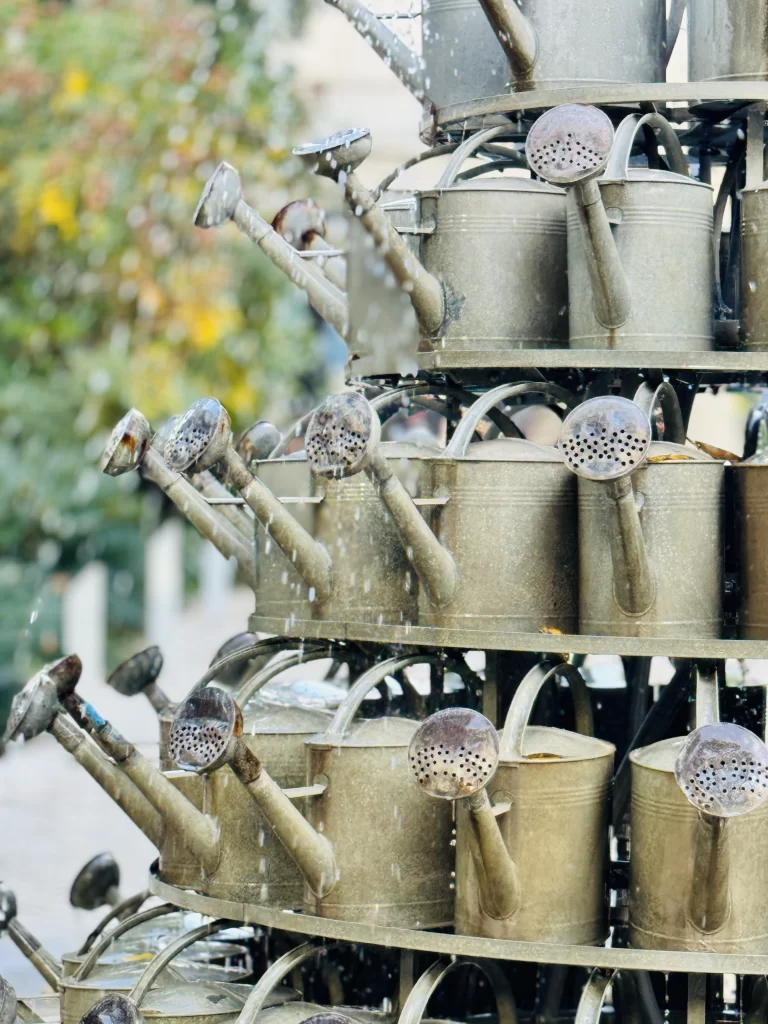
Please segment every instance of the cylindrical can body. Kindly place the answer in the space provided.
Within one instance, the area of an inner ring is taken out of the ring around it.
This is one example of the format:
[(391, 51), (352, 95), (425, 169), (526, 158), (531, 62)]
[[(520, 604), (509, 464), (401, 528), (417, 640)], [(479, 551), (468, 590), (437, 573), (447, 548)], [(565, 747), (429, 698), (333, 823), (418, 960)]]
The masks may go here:
[(405, 719), (391, 718), (359, 722), (336, 746), (319, 736), (308, 742), (308, 784), (323, 776), (329, 783), (323, 795), (307, 799), (307, 818), (333, 844), (339, 879), (330, 894), (321, 900), (305, 888), (305, 911), (328, 918), (407, 928), (433, 928), (451, 923), (454, 912), (454, 894), (452, 886), (453, 849), (451, 845), (452, 811), (450, 802), (429, 798), (413, 781), (408, 764), (408, 744), (418, 724)]
[(729, 860), (728, 879), (729, 912), (723, 926), (717, 932), (704, 932), (695, 927), (689, 916), (699, 812), (686, 798), (674, 777), (674, 763), (683, 738), (662, 741), (631, 753), (632, 790), (631, 807), (632, 845), (630, 865), (630, 940), (633, 946), (646, 948), (765, 954), (768, 946), (768, 803), (742, 816), (727, 818)]
[(741, 635), (747, 639), (768, 639), (768, 465), (747, 462), (731, 468), (738, 490), (740, 519), (738, 526), (740, 542)]
[(466, 801), (457, 802), (456, 891), (456, 931), (460, 934), (539, 942), (594, 944), (603, 941), (607, 933), (605, 871), (607, 855), (607, 817), (614, 748), (606, 742), (555, 729), (527, 726), (525, 734), (526, 749), (536, 749), (536, 759), (501, 762), (489, 787), (493, 804), (509, 803), (511, 808), (497, 818), (507, 848), (517, 868), (521, 890), (521, 905), (507, 920), (494, 919), (484, 906), (475, 861), (472, 853), (473, 827)]
[(617, 349), (631, 351), (701, 351), (713, 348), (713, 316), (712, 309), (713, 263), (712, 249), (713, 219), (711, 189), (684, 177), (644, 172), (642, 178), (632, 174), (627, 181), (599, 181), (602, 200), (611, 223), (619, 258), (630, 287), (632, 308), (625, 324), (615, 328), (605, 328), (596, 317), (587, 259), (587, 242), (574, 191), (568, 198), (568, 259), (570, 347), (582, 349)]
[[(568, 345), (566, 224), (564, 191), (523, 179), (489, 180), (421, 194), (421, 226), (435, 225), (434, 234), (423, 236), (420, 249), (423, 266), (443, 283), (447, 310), (443, 325), (432, 335), (422, 335), (421, 348), (452, 366), (464, 354), (471, 354), (475, 366), (480, 355), (490, 367), (505, 350), (563, 348)], [(498, 277), (503, 267), (503, 284)]]
[(743, 189), (741, 196), (741, 333), (744, 348), (754, 351), (768, 351), (768, 188)]
[(688, 0), (688, 17), (689, 81), (720, 79), (764, 80), (768, 75), (768, 2), (764, 0)]
[[(691, 461), (648, 462), (631, 475), (645, 544), (656, 589), (650, 610), (640, 615), (625, 614), (615, 599), (611, 538), (618, 528), (615, 505), (605, 484), (579, 478), (580, 632), (585, 634), (623, 636), (712, 638), (721, 636), (722, 622), (721, 599), (723, 558), (724, 463), (691, 459)], [(682, 451), (678, 446), (655, 444), (650, 449), (651, 459), (667, 449)]]
[[(473, 443), (464, 459), (433, 459), (425, 468), (430, 476), (429, 490), (433, 497), (448, 497), (446, 504), (429, 509), (429, 521), (435, 534), (456, 562), (459, 580), (455, 598), (443, 608), (432, 605), (426, 592), (421, 590), (419, 624), (443, 628), (535, 633), (547, 626), (569, 634), (578, 631), (578, 570), (577, 481), (554, 450), (520, 440)], [(508, 462), (480, 456), (493, 451), (508, 453)], [(532, 454), (540, 453), (540, 461), (524, 459)]]

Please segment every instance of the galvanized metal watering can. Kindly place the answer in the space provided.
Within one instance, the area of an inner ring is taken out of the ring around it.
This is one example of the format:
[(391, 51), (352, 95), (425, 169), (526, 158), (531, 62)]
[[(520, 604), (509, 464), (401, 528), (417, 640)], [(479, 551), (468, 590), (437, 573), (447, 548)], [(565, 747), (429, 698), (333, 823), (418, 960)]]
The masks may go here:
[[(768, 460), (765, 450), (756, 450), (756, 436), (747, 440), (743, 461), (734, 463), (728, 469), (730, 481), (736, 487), (738, 498), (738, 527), (740, 558), (740, 634), (748, 639), (763, 639), (768, 637), (768, 588), (766, 584), (768, 569), (768, 544), (765, 527), (768, 504)], [(756, 419), (753, 428), (755, 435), (761, 422)]]
[[(515, 692), (500, 739), (488, 720), (467, 709), (446, 709), (427, 719), (413, 737), (409, 755), (412, 772), (421, 788), (431, 796), (456, 801), (456, 929), (458, 933), (528, 941), (584, 944), (602, 942), (607, 931), (605, 892), (608, 802), (615, 747), (592, 737), (592, 713), (589, 691), (576, 668), (548, 661), (532, 668)], [(567, 679), (574, 704), (578, 733), (527, 724), (541, 687), (558, 676)]]
[(676, 3), (665, 34), (665, 5), (658, 0), (640, 0), (629, 7), (583, 0), (564, 6), (548, 0), (481, 0), (480, 4), (471, 0), (459, 5), (440, 0), (428, 0), (423, 4), (421, 57), (412, 51), (357, 0), (328, 0), (337, 7), (411, 92), (427, 105), (438, 107), (465, 103), (503, 92), (510, 87), (515, 91), (537, 88), (562, 88), (606, 82), (651, 82), (664, 80), (664, 66), (673, 47), (680, 22)]
[[(444, 452), (420, 453), (421, 493), (431, 498), (433, 530), (396, 476), (378, 444), (380, 425), (375, 411), (361, 395), (349, 392), (330, 399), (316, 411), (307, 431), (307, 454), (314, 473), (329, 477), (370, 476), (399, 536), (390, 541), (404, 551), (420, 582), (419, 622), (449, 628), (535, 630), (548, 626), (567, 630), (576, 626), (576, 549), (575, 488), (557, 451), (516, 438), (469, 445), (479, 421), (503, 399), (538, 392), (554, 404), (572, 404), (572, 395), (552, 385), (528, 383), (502, 386), (484, 395), (470, 408)], [(493, 492), (504, 494), (499, 503), (488, 501)], [(493, 551), (493, 571), (488, 570), (489, 551)], [(512, 546), (507, 541), (511, 534), (519, 540)]]
[[(410, 784), (405, 752), (418, 723), (406, 718), (379, 718), (352, 724), (353, 717), (368, 692), (391, 674), (416, 663), (444, 664), (440, 657), (418, 653), (381, 662), (357, 678), (325, 731), (307, 741), (307, 818), (292, 804), (241, 740), (241, 720), (236, 704), (221, 691), (207, 689), (192, 695), (178, 710), (171, 735), (174, 755), (179, 764), (205, 774), (229, 763), (303, 873), (306, 882), (304, 908), (320, 916), (409, 927), (430, 927), (453, 919), (453, 895), (450, 884), (450, 808), (428, 802)], [(472, 674), (462, 662), (447, 663), (464, 678)]]
[[(625, 117), (615, 134), (608, 115), (594, 107), (567, 104), (546, 112), (534, 125), (526, 140), (526, 156), (534, 172), (554, 185), (570, 186), (568, 204), (568, 278), (570, 346), (574, 348), (644, 351), (707, 350), (713, 347), (712, 295), (714, 268), (712, 253), (713, 219), (711, 187), (689, 177), (687, 163), (679, 142), (669, 123), (657, 113)], [(638, 130), (648, 124), (660, 135), (670, 170), (629, 169), (629, 158)]]
[[(768, 300), (765, 295), (768, 288), (768, 276), (766, 272), (768, 224), (768, 181), (764, 180), (767, 168), (763, 166), (762, 175), (754, 173), (751, 161), (746, 161), (746, 187), (739, 191), (740, 205), (739, 219), (740, 227), (740, 336), (743, 347), (750, 351), (768, 351)], [(764, 5), (764, 15), (768, 18), (768, 5)]]
[[(317, 173), (342, 182), (349, 205), (379, 247), (394, 276), (406, 292), (417, 315), (421, 339), (420, 351), (449, 355), (454, 362), (463, 355), (491, 366), (500, 354), (511, 349), (563, 347), (567, 344), (566, 199), (563, 190), (522, 177), (458, 178), (463, 165), (478, 149), (507, 130), (501, 126), (478, 132), (458, 147), (434, 189), (418, 192), (406, 200), (378, 206), (353, 172), (370, 152), (371, 142), (368, 131), (351, 131), (293, 150)], [(505, 288), (498, 287), (498, 266), (505, 267)], [(416, 251), (406, 240), (416, 234)], [(404, 202), (410, 209), (403, 217)]]
[(768, 75), (768, 4), (763, 0), (688, 0), (688, 73), (690, 81), (719, 80), (765, 80)]
[(696, 728), (686, 737), (665, 740), (631, 752), (632, 776), (630, 887), (630, 937), (633, 945), (651, 948), (763, 953), (768, 949), (765, 922), (768, 883), (767, 852), (768, 818), (768, 751), (754, 733), (733, 724), (719, 724), (716, 666), (699, 666), (696, 695)]
[[(666, 382), (657, 389), (644, 385), (635, 397), (641, 404), (617, 397), (594, 398), (577, 407), (565, 420), (558, 444), (570, 469), (579, 477), (580, 632), (598, 635), (669, 637), (718, 637), (721, 631), (724, 463), (684, 444), (685, 437), (674, 391)], [(652, 442), (649, 415), (660, 403), (664, 411), (664, 442)]]

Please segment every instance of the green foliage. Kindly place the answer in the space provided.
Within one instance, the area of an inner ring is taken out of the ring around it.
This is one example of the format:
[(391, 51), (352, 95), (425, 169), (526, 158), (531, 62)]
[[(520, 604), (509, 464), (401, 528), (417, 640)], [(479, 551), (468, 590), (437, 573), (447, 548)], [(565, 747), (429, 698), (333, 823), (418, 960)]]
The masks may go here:
[(286, 134), (298, 116), (286, 80), (267, 70), (266, 52), (275, 29), (252, 0), (220, 0), (215, 6), (190, 0), (115, 0), (61, 4), (21, 0), (0, 7), (0, 331), (0, 653), (6, 666), (46, 572), (74, 569), (94, 556), (106, 559), (114, 573), (131, 573), (134, 585), (116, 587), (116, 607), (128, 625), (137, 623), (135, 596), (140, 593), (141, 508), (137, 479), (108, 480), (98, 473), (97, 457), (110, 428), (128, 407), (137, 406), (155, 423), (201, 395), (214, 393), (230, 409), (236, 428), (256, 419), (265, 403), (288, 394), (308, 363), (311, 325), (303, 303), (261, 253), (229, 227), (207, 233), (192, 227), (191, 216), (204, 182), (221, 158), (234, 163), (266, 211), (278, 205), (270, 193), (286, 186)]

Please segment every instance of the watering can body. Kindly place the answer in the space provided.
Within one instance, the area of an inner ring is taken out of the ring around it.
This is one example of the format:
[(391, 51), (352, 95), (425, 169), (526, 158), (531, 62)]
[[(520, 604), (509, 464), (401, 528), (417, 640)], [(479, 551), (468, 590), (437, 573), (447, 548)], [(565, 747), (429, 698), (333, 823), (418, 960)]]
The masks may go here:
[(745, 349), (753, 351), (768, 351), (768, 187), (763, 184), (753, 188), (746, 188), (741, 191), (741, 219), (740, 223), (741, 245), (741, 339)]
[(557, 449), (521, 439), (499, 439), (468, 444), (463, 455), (455, 458), (436, 458), (423, 465), (429, 478), (422, 490), (447, 502), (433, 506), (427, 512), (432, 529), (445, 548), (454, 556), (459, 580), (454, 600), (442, 607), (433, 606), (424, 590), (420, 596), (419, 624), (448, 629), (471, 629), (511, 632), (536, 632), (547, 627), (570, 633), (578, 631), (578, 566), (577, 491), (576, 478), (568, 471)]
[(615, 524), (615, 506), (603, 484), (580, 477), (578, 483), (580, 607), (580, 632), (593, 635), (712, 638), (720, 636), (722, 625), (721, 601), (723, 551), (724, 464), (685, 446), (656, 441), (650, 445), (648, 461), (632, 475), (640, 521), (655, 585), (654, 599), (648, 611), (638, 615), (625, 614), (615, 599), (610, 538)]
[(307, 784), (324, 777), (329, 782), (323, 795), (307, 800), (307, 820), (332, 843), (339, 879), (329, 895), (321, 899), (305, 889), (305, 912), (329, 918), (408, 928), (431, 928), (446, 925), (453, 920), (454, 903), (452, 886), (453, 854), (451, 844), (451, 805), (431, 799), (412, 783), (408, 763), (408, 745), (419, 723), (404, 718), (383, 718), (353, 723), (342, 735), (320, 735), (307, 741)]
[(765, 639), (768, 635), (768, 465), (761, 461), (747, 459), (742, 463), (729, 468), (737, 489), (740, 513), (739, 526), (740, 543), (741, 601), (740, 619), (741, 635), (747, 639)]
[(710, 187), (680, 174), (664, 171), (632, 169), (626, 177), (613, 180), (601, 177), (597, 181), (631, 294), (631, 309), (627, 321), (618, 327), (605, 327), (597, 319), (587, 260), (585, 239), (577, 197), (572, 190), (568, 200), (568, 272), (570, 347), (581, 349), (617, 349), (631, 351), (699, 351), (713, 348), (712, 288), (714, 271), (712, 253), (713, 217)]
[(741, 80), (765, 80), (768, 75), (768, 3), (764, 0), (691, 0), (688, 6), (688, 33), (689, 81), (732, 79)]
[(733, 854), (729, 864), (729, 913), (723, 926), (716, 932), (703, 932), (695, 927), (688, 914), (699, 812), (687, 799), (675, 780), (674, 765), (684, 739), (675, 737), (631, 752), (632, 793), (631, 802), (632, 849), (630, 864), (630, 940), (632, 945), (643, 948), (762, 954), (768, 953), (768, 931), (765, 924), (768, 913), (768, 804), (727, 822), (732, 833), (729, 846)]
[[(208, 875), (189, 852), (179, 832), (167, 825), (161, 850), (159, 873), (161, 880), (181, 888), (189, 888), (211, 897), (278, 907), (297, 908), (301, 907), (303, 884), (299, 869), (273, 831), (266, 817), (228, 766), (203, 777), (183, 770), (166, 773), (171, 782), (200, 810), (215, 818), (221, 833), (221, 856), (214, 872)], [(277, 782), (286, 789), (304, 786), (305, 776), (304, 741), (327, 724), (328, 715), (319, 710), (294, 706), (274, 707), (263, 704), (255, 698), (244, 709), (244, 741), (258, 756), (267, 760)]]

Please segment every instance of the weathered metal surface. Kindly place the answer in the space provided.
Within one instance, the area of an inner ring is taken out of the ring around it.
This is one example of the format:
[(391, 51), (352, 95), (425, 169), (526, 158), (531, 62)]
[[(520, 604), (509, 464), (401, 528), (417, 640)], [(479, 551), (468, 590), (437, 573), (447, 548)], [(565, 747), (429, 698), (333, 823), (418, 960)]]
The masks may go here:
[(768, 524), (768, 465), (748, 460), (730, 468), (729, 475), (737, 489), (739, 502), (740, 570), (741, 603), (740, 616), (740, 631), (745, 638), (751, 640), (768, 639)]
[(761, 80), (768, 78), (768, 4), (763, 0), (698, 0), (688, 6), (688, 77), (692, 81), (720, 80), (724, 79)]
[[(507, 350), (495, 353), (494, 357), (496, 370), (534, 367), (544, 369), (588, 368), (595, 369), (636, 369), (655, 368), (708, 371), (722, 374), (723, 379), (746, 373), (768, 373), (768, 351), (707, 351), (693, 352), (665, 350), (651, 351), (644, 349), (618, 351), (607, 349), (561, 349), (541, 350)], [(420, 353), (419, 362), (423, 370), (487, 369), (486, 353), (458, 353), (437, 351), (429, 354)]]
[(763, 187), (742, 189), (740, 222), (741, 242), (741, 338), (746, 349), (751, 352), (768, 352), (768, 260), (768, 189)]

